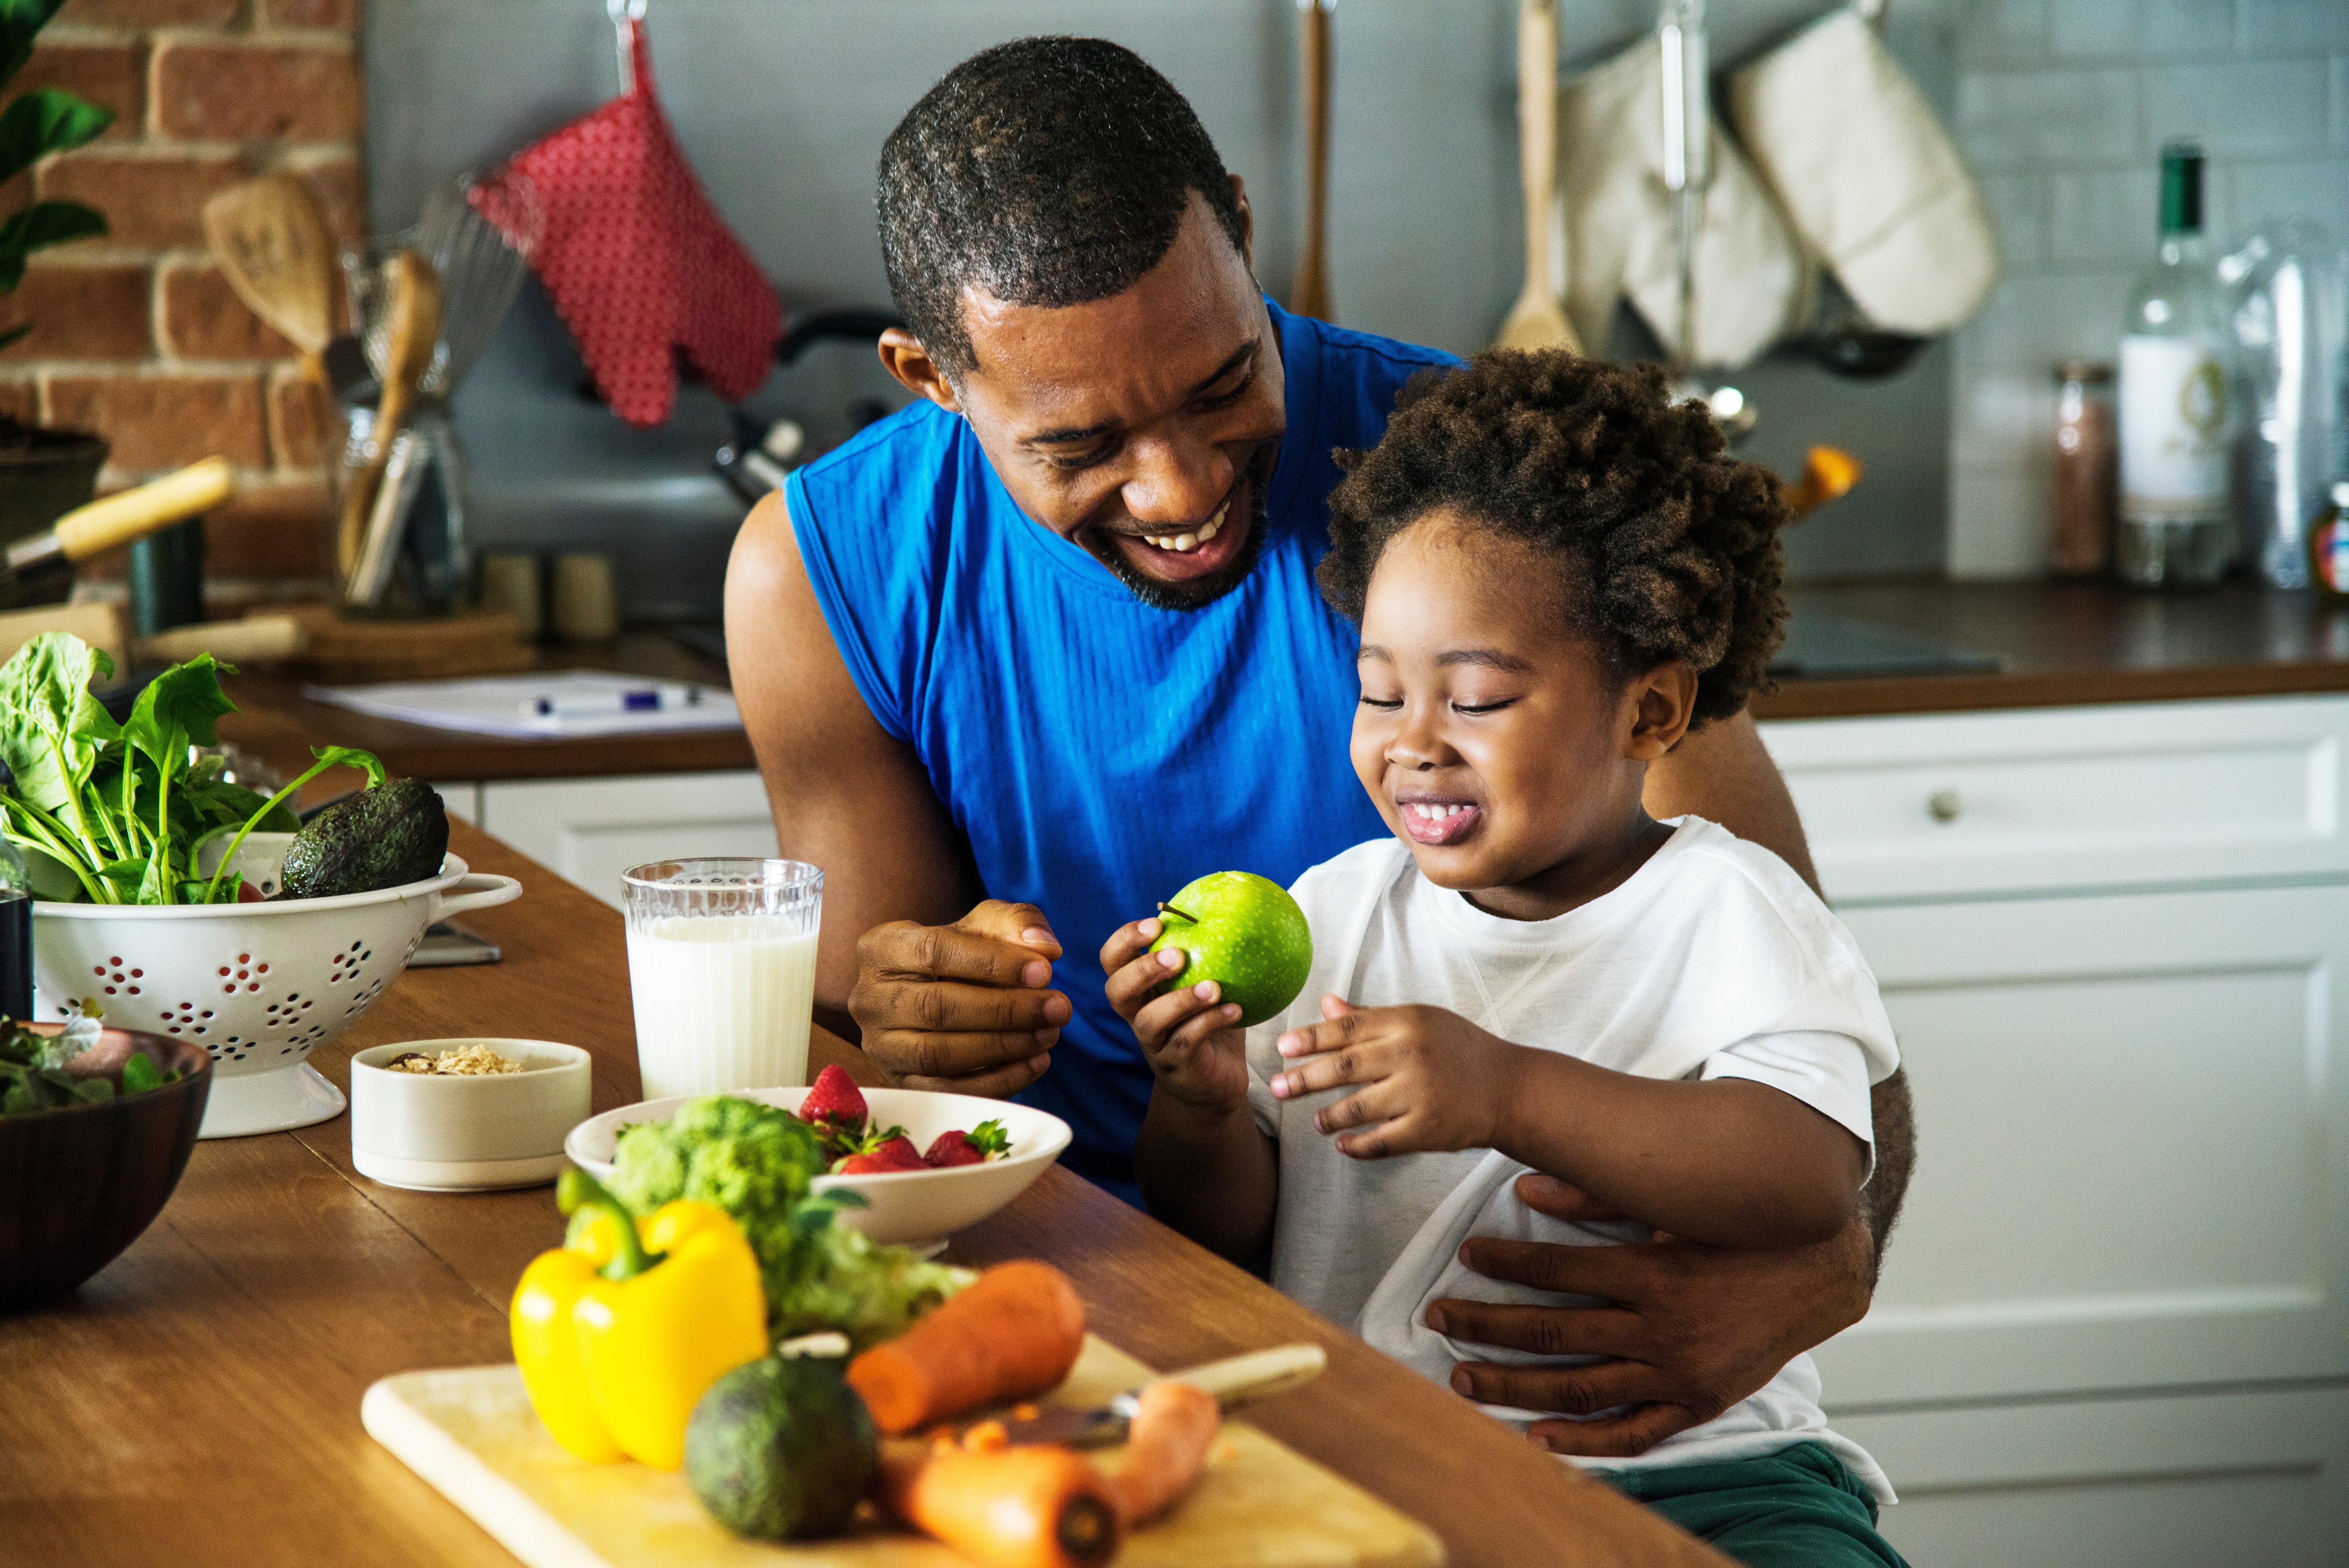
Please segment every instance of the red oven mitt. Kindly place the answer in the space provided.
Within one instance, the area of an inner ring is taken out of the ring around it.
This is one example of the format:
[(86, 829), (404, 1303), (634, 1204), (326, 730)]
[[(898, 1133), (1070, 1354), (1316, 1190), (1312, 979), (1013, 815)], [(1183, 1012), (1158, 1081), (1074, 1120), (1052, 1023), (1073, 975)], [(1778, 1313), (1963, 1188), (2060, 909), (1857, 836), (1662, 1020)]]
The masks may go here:
[[(763, 383), (781, 329), (781, 301), (750, 254), (719, 215), (682, 153), (657, 99), (642, 23), (627, 19), (634, 82), (622, 96), (526, 149), (512, 163), (533, 183), (544, 208), (544, 228), (532, 263), (576, 341), (586, 365), (614, 411), (627, 423), (648, 428), (663, 422), (675, 401), (675, 350), (727, 401), (740, 401)], [(498, 223), (494, 188), (480, 196), (484, 216)]]

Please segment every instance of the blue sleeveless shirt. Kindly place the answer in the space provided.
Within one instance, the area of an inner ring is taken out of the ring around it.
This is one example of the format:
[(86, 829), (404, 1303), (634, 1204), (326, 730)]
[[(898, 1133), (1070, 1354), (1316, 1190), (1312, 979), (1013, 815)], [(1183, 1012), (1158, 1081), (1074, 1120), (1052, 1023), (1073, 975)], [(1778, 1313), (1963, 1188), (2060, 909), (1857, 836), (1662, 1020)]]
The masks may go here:
[(1358, 693), (1354, 628), (1322, 603), (1312, 573), (1327, 545), (1326, 497), (1340, 477), (1330, 452), (1376, 445), (1404, 379), (1452, 358), (1290, 316), (1274, 306), (1288, 421), (1267, 497), (1268, 520), (1258, 565), (1235, 590), (1196, 610), (1146, 607), (1090, 555), (1021, 514), (962, 420), (920, 400), (792, 474), (786, 498), (809, 579), (849, 673), (884, 731), (912, 747), (969, 847), (987, 895), (1040, 907), (1066, 950), (1053, 978), (1074, 1006), (1045, 1075), (1019, 1096), (1072, 1125), (1070, 1167), (1131, 1197), (1132, 1153), (1153, 1080), (1132, 1033), (1107, 1003), (1098, 952), (1110, 933), (1200, 875), (1226, 868), (1256, 872), (1286, 886), (1310, 867), (1387, 830), (1352, 773), (1347, 751)]

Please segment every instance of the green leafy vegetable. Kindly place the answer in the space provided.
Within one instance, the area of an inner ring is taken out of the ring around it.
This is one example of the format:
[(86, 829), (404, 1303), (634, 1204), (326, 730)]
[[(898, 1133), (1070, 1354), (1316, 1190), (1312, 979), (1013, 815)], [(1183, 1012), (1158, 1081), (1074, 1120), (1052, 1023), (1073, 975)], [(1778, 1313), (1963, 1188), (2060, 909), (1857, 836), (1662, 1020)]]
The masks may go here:
[(108, 1075), (74, 1074), (69, 1065), (98, 1034), (97, 1021), (77, 1017), (60, 1035), (43, 1035), (0, 1018), (0, 1116), (25, 1114), (101, 1102), (142, 1092), (180, 1080), (179, 1072), (161, 1072), (143, 1052), (134, 1052), (119, 1071), (119, 1086)]
[[(330, 766), (358, 766), (379, 784), (385, 769), (371, 753), (341, 747), (315, 748), (317, 763), (268, 800), (221, 778), (218, 759), (195, 756), (192, 748), (216, 745), (218, 719), (235, 709), (220, 687), (219, 675), (234, 670), (204, 654), (161, 672), (142, 691), (127, 722), (118, 725), (88, 691), (90, 680), (113, 674), (109, 656), (67, 633), (36, 637), (0, 668), (0, 760), (12, 776), (0, 796), (0, 832), (65, 867), (91, 903), (154, 905), (236, 901), (243, 877), (227, 868), (246, 836), (256, 829), (292, 832), (300, 825), (285, 805), (303, 785)], [(199, 875), (197, 858), (212, 839), (233, 835), (212, 876)]]
[(621, 1128), (610, 1191), (640, 1216), (680, 1198), (721, 1208), (741, 1226), (761, 1262), (771, 1332), (778, 1340), (829, 1329), (845, 1334), (857, 1350), (894, 1336), (954, 1291), (957, 1277), (953, 1270), (923, 1261), (905, 1249), (874, 1244), (860, 1232), (833, 1222), (840, 1209), (864, 1206), (864, 1199), (844, 1190), (812, 1195), (810, 1184), (830, 1163), (816, 1129), (780, 1108), (721, 1095), (687, 1102), (667, 1122), (636, 1122)]

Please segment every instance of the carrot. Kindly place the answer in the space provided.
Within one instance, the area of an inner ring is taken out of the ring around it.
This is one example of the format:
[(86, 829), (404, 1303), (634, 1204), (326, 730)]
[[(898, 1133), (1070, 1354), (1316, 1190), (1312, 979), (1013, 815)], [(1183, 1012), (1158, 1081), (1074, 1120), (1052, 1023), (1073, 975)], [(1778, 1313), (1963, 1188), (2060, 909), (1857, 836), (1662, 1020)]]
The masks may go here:
[(1082, 1304), (1067, 1277), (1046, 1263), (1019, 1260), (993, 1267), (899, 1337), (865, 1351), (850, 1362), (846, 1381), (863, 1397), (881, 1431), (892, 1435), (1043, 1391), (1063, 1380), (1080, 1355), (1085, 1328)]
[(1129, 1431), (1126, 1457), (1123, 1467), (1109, 1478), (1112, 1497), (1122, 1524), (1131, 1529), (1165, 1511), (1189, 1489), (1203, 1468), (1220, 1426), (1220, 1408), (1216, 1397), (1188, 1384), (1170, 1379), (1149, 1384), (1141, 1392)]
[(881, 1498), (892, 1515), (988, 1568), (1097, 1568), (1115, 1555), (1123, 1533), (1109, 1483), (1088, 1459), (1063, 1447), (1019, 1447), (990, 1451), (930, 1448), (915, 1440), (885, 1443), (881, 1461)]

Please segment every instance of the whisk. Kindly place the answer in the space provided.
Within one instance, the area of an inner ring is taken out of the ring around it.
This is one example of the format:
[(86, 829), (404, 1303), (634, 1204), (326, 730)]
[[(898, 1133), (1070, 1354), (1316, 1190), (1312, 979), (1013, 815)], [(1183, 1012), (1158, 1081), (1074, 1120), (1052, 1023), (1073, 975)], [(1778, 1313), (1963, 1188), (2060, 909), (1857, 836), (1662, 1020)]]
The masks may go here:
[[(393, 435), (378, 508), (388, 508), (387, 538), (399, 542), (401, 572), (410, 597), (428, 608), (447, 608), (462, 596), (468, 561), (464, 540), (461, 453), (448, 412), (448, 400), (486, 348), (518, 293), (543, 229), (543, 207), (528, 177), (504, 167), (486, 173), (465, 172), (432, 189), (417, 227), (389, 246), (420, 253), (439, 276), (441, 302), (440, 329), (418, 384), (416, 409), (405, 428)], [(345, 264), (368, 360), (381, 379), (390, 352), (386, 266), (347, 255)], [(390, 586), (393, 564), (387, 550), (347, 585), (347, 602), (371, 608)], [(352, 420), (352, 449), (370, 448), (377, 434), (361, 410)]]

